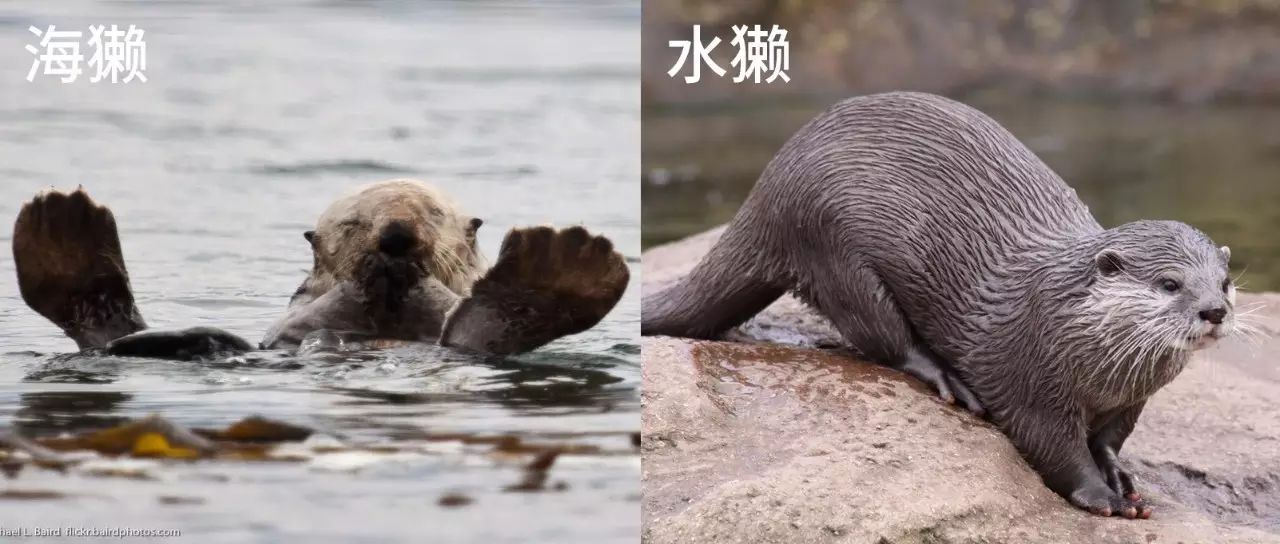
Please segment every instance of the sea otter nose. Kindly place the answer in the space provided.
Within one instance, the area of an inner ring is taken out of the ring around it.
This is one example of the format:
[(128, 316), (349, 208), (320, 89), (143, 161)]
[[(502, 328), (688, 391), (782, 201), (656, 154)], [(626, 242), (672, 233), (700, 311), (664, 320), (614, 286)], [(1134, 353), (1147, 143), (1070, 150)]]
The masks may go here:
[(399, 221), (388, 224), (382, 231), (379, 238), (379, 251), (393, 257), (398, 257), (406, 255), (416, 242), (416, 238), (413, 232), (409, 227)]
[(1221, 324), (1227, 313), (1227, 309), (1219, 307), (1217, 308), (1199, 311), (1199, 315), (1200, 318), (1213, 324)]

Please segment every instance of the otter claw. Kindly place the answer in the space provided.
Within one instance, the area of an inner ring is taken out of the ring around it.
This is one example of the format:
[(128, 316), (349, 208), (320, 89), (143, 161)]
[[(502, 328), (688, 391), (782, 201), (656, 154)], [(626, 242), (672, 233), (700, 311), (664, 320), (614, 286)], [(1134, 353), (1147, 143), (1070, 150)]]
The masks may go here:
[(1096, 456), (1095, 460), (1107, 483), (1109, 488), (1118, 495), (1132, 501), (1140, 501), (1141, 497), (1136, 492), (1132, 477), (1125, 471), (1120, 468), (1114, 450), (1108, 449)]
[(1073, 504), (1094, 514), (1106, 517), (1114, 515), (1130, 519), (1140, 518), (1145, 519), (1149, 518), (1153, 509), (1142, 500), (1135, 501), (1115, 495), (1108, 490), (1096, 489), (1091, 491), (1078, 491), (1072, 494), (1069, 499)]
[(976, 416), (981, 417), (985, 417), (985, 410), (974, 394), (955, 376), (951, 374), (945, 374), (944, 379), (950, 384), (951, 388), (955, 393), (956, 398), (961, 405)]
[(921, 348), (913, 348), (896, 367), (900, 370), (917, 378), (933, 387), (937, 391), (940, 398), (948, 404), (961, 404), (967, 410), (980, 417), (984, 415), (985, 411), (975, 396), (947, 364)]

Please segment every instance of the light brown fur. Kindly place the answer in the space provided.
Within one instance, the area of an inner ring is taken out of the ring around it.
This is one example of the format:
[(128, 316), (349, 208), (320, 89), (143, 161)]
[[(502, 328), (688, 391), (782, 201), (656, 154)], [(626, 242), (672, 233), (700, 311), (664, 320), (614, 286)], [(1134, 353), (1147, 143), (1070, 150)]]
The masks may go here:
[[(390, 180), (361, 187), (333, 202), (318, 220), (316, 230), (304, 233), (313, 250), (313, 268), (294, 295), (285, 314), (270, 327), (259, 346), (272, 349), (298, 346), (307, 335), (324, 330), (357, 340), (431, 342), (495, 355), (533, 350), (559, 337), (583, 331), (595, 325), (616, 305), (630, 280), (626, 264), (608, 240), (577, 226), (560, 230), (544, 227), (513, 229), (506, 236), (497, 265), (489, 273), (475, 243), (480, 220), (463, 214), (450, 199), (426, 183), (409, 180)], [(13, 248), (20, 289), (29, 306), (60, 326), (83, 349), (101, 349), (110, 354), (177, 359), (205, 358), (247, 351), (252, 345), (235, 335), (207, 326), (175, 331), (147, 331), (133, 300), (112, 213), (79, 190), (72, 193), (44, 192), (24, 205), (16, 222)]]
[(307, 288), (314, 296), (326, 292), (341, 281), (363, 281), (360, 275), (364, 255), (377, 251), (379, 235), (390, 223), (398, 221), (413, 228), (420, 243), (411, 250), (416, 259), (428, 274), (460, 296), (466, 295), (487, 267), (476, 245), (474, 218), (463, 214), (451, 199), (430, 185), (416, 180), (396, 179), (364, 185), (335, 201), (319, 216), (312, 240), (315, 259)]

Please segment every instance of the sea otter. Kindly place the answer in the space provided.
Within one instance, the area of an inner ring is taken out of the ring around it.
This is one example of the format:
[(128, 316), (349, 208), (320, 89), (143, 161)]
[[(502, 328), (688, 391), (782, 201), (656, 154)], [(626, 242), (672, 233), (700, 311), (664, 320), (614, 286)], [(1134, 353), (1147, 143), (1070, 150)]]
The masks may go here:
[(1106, 516), (1147, 517), (1151, 514), (1116, 457), (1150, 395), (1178, 375), (1192, 353), (1235, 331), (1234, 286), (1228, 274), (1229, 251), (1189, 225), (1170, 221), (1139, 221), (1104, 230), (1069, 186), (996, 121), (968, 106), (938, 96), (915, 93), (889, 93), (844, 100), (815, 118), (796, 133), (770, 162), (723, 236), (689, 275), (667, 289), (642, 297), (642, 334), (712, 338), (741, 323), (789, 290), (826, 317), (854, 349), (871, 360), (908, 370), (977, 411), (985, 409), (1052, 489), (1078, 507)]
[[(335, 201), (321, 216), (314, 230), (303, 233), (313, 252), (313, 268), (294, 295), (285, 314), (269, 329), (259, 347), (266, 349), (295, 347), (309, 334), (325, 330), (353, 340), (433, 342), (484, 353), (507, 354), (533, 350), (558, 337), (583, 331), (597, 324), (621, 298), (629, 279), (628, 268), (609, 240), (577, 227), (558, 230), (547, 227), (512, 229), (505, 237), (495, 266), (487, 270), (475, 242), (482, 220), (463, 214), (445, 194), (418, 180), (393, 180), (366, 185)], [(134, 302), (112, 211), (94, 202), (82, 188), (70, 193), (47, 191), (23, 205), (14, 227), (13, 250), (21, 294), (28, 305), (60, 327), (82, 349), (97, 349), (109, 354), (185, 359), (241, 352), (253, 348), (246, 340), (216, 328), (200, 327), (176, 331), (149, 331)]]

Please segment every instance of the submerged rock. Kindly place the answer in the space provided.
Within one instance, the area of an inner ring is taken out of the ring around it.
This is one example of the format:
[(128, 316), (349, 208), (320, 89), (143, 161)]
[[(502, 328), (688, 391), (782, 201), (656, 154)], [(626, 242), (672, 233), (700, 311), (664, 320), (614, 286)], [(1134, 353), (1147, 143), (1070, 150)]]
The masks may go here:
[[(830, 325), (788, 296), (729, 336), (740, 342), (710, 342), (648, 336), (643, 343), (643, 523), (646, 542), (799, 542), (940, 543), (944, 542), (1237, 543), (1280, 542), (1280, 365), (1280, 294), (1241, 295), (1238, 308), (1257, 305), (1262, 334), (1251, 342), (1236, 337), (1197, 356), (1175, 381), (1153, 397), (1121, 454), (1155, 512), (1149, 521), (1097, 517), (1075, 508), (1047, 488), (1003, 434), (992, 425), (939, 400), (924, 384), (895, 371), (854, 359), (834, 348), (840, 342)], [(658, 289), (688, 272), (722, 231), (718, 229), (644, 254), (644, 290)]]

